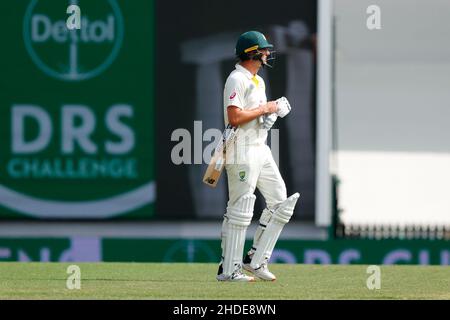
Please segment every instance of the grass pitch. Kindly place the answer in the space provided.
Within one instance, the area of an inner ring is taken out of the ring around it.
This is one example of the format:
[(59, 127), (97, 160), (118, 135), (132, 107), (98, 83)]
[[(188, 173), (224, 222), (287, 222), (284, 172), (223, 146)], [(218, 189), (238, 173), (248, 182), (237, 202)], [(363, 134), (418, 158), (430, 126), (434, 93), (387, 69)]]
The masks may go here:
[[(222, 283), (215, 280), (217, 264), (114, 263), (22, 263), (2, 262), (0, 266), (0, 300), (7, 299), (190, 299), (249, 299), (279, 299), (286, 300), (309, 299), (450, 299), (450, 267), (441, 266), (381, 266), (381, 289), (369, 290), (365, 284), (370, 275), (366, 273), (367, 266), (359, 265), (295, 265), (277, 264), (271, 265), (271, 271), (279, 277), (276, 282), (232, 283)], [(67, 267), (72, 264), (78, 265), (81, 270), (81, 289), (68, 290), (66, 284), (68, 276)]]

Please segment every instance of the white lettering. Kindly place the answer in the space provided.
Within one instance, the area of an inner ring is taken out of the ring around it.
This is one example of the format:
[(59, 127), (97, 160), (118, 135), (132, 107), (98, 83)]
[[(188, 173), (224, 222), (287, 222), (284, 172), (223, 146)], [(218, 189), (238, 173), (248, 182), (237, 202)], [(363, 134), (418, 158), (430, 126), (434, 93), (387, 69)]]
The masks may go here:
[(222, 137), (222, 133), (220, 130), (211, 128), (211, 129), (206, 130), (204, 134), (203, 141), (212, 141), (211, 143), (206, 146), (203, 152), (203, 158), (205, 162), (205, 163), (210, 164), (212, 156), (217, 145)]
[(383, 264), (390, 265), (394, 264), (400, 261), (410, 262), (412, 257), (411, 253), (407, 250), (398, 249), (388, 253), (385, 257), (383, 261)]
[(352, 249), (347, 249), (341, 253), (338, 259), (338, 263), (341, 264), (349, 264), (352, 262), (350, 261), (355, 261), (360, 260), (361, 256), (360, 252), (358, 250)]
[(75, 5), (69, 5), (66, 11), (67, 14), (71, 14), (68, 18), (66, 22), (67, 29), (71, 30), (76, 29), (80, 29), (81, 27), (81, 10), (79, 6)]
[[(32, 40), (35, 42), (44, 42), (50, 37), (52, 28), (51, 27), (51, 22), (49, 18), (44, 15), (37, 14), (33, 16), (32, 21)], [(40, 33), (39, 32), (39, 27), (42, 26), (44, 32)]]
[(366, 25), (369, 30), (381, 29), (381, 10), (379, 6), (375, 5), (371, 5), (367, 8), (366, 13), (371, 15), (367, 18), (367, 20)]
[[(49, 144), (52, 133), (52, 126), (50, 118), (46, 111), (37, 106), (29, 105), (13, 105), (12, 110), (12, 132), (11, 136), (12, 140), (11, 144), (13, 153), (34, 153), (42, 150)], [(32, 141), (25, 141), (25, 127), (24, 122), (26, 117), (31, 117), (38, 123), (39, 129), (38, 134)]]
[(70, 290), (77, 289), (81, 289), (81, 271), (79, 266), (75, 265), (69, 265), (67, 269), (67, 274), (70, 274), (66, 282), (66, 287)]
[(38, 43), (52, 40), (58, 43), (65, 43), (71, 41), (87, 43), (91, 42), (96, 43), (113, 42), (115, 37), (115, 19), (113, 15), (108, 15), (106, 20), (97, 20), (91, 21), (86, 17), (81, 17), (81, 13), (74, 12), (66, 21), (60, 20), (52, 22), (48, 16), (40, 14), (33, 14), (31, 26), (31, 40)]
[(180, 137), (182, 139), (181, 142), (176, 145), (172, 148), (171, 154), (171, 158), (172, 162), (176, 165), (185, 164), (191, 164), (191, 137), (190, 132), (186, 129), (182, 129), (180, 128), (173, 131), (171, 137), (171, 141), (180, 141)]
[(68, 31), (64, 22), (63, 21), (59, 21), (55, 23), (52, 28), (52, 35), (55, 42), (60, 43), (64, 43), (67, 41), (68, 35)]
[(120, 121), (120, 117), (124, 117), (133, 118), (133, 110), (131, 106), (127, 105), (116, 105), (111, 107), (108, 111), (106, 115), (106, 125), (109, 130), (121, 138), (121, 141), (117, 142), (107, 141), (105, 144), (105, 148), (108, 153), (113, 154), (124, 154), (130, 151), (134, 148), (135, 142), (134, 132), (126, 125)]
[(369, 290), (380, 289), (381, 287), (381, 271), (380, 267), (375, 265), (371, 265), (370, 267), (369, 265), (366, 271), (367, 274), (372, 274), (368, 278), (366, 282), (366, 285)]
[[(91, 141), (90, 136), (94, 132), (96, 120), (93, 112), (87, 107), (79, 105), (63, 105), (62, 120), (62, 152), (66, 154), (70, 154), (74, 152), (75, 141), (79, 143), (78, 144), (85, 153), (95, 154), (97, 151), (97, 146)], [(75, 126), (75, 119), (77, 118), (81, 119), (81, 126)]]

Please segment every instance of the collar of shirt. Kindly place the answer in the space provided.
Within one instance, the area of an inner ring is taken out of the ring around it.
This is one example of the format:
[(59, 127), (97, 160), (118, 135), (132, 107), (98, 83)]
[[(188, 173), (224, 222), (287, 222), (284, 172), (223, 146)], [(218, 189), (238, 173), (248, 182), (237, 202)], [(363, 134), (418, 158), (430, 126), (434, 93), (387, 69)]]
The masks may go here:
[(253, 79), (251, 78), (256, 77), (256, 74), (255, 76), (248, 70), (244, 67), (238, 63), (238, 64), (235, 65), (235, 68), (240, 71), (244, 73), (249, 79)]
[(251, 80), (255, 83), (256, 87), (260, 86), (259, 85), (259, 80), (257, 79), (257, 75), (254, 75), (248, 70), (244, 67), (238, 63), (235, 66), (236, 70), (238, 70), (243, 73)]

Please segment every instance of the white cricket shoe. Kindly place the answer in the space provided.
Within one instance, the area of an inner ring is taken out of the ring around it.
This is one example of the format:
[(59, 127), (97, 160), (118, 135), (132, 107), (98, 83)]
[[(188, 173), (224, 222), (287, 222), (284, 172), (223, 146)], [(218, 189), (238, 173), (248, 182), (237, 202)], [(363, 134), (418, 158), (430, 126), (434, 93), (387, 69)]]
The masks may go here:
[(254, 282), (255, 280), (255, 278), (254, 277), (245, 275), (242, 271), (242, 269), (238, 269), (235, 271), (230, 275), (226, 275), (222, 273), (218, 275), (217, 275), (216, 279), (219, 281), (239, 282)]
[(268, 270), (268, 268), (267, 263), (263, 263), (260, 267), (256, 268), (253, 268), (249, 263), (243, 265), (243, 268), (257, 277), (262, 280), (269, 281), (274, 281), (276, 280), (276, 276)]

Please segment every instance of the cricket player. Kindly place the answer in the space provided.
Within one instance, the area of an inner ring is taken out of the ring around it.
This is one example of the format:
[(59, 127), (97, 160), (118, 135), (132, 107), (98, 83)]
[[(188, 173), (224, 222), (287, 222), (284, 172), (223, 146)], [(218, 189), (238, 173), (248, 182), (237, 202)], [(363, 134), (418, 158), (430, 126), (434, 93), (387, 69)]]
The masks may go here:
[[(244, 282), (255, 281), (255, 277), (268, 281), (273, 281), (277, 278), (269, 270), (267, 264), (284, 225), (290, 220), (300, 194), (296, 193), (288, 198), (285, 184), (269, 148), (266, 143), (268, 132), (278, 117), (284, 117), (290, 112), (290, 106), (287, 99), (283, 97), (275, 101), (267, 101), (264, 80), (257, 74), (261, 67), (270, 66), (273, 59), (273, 47), (261, 32), (250, 31), (243, 34), (238, 38), (235, 50), (238, 62), (226, 81), (224, 92), (224, 113), (225, 127), (229, 124), (239, 128), (236, 139), (227, 151), (225, 168), (227, 172), (229, 195), (226, 212), (222, 226), (221, 238), (222, 258), (217, 277), (218, 281), (239, 281)], [(242, 259), (247, 228), (252, 220), (255, 198), (254, 192), (257, 187), (265, 199), (266, 207), (262, 212), (254, 238), (252, 247), (243, 260)], [(242, 269), (248, 270), (253, 276), (245, 275)]]

